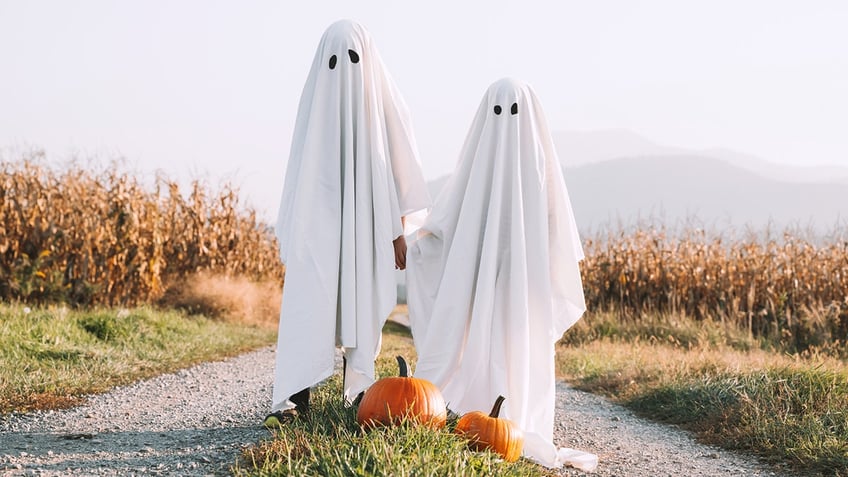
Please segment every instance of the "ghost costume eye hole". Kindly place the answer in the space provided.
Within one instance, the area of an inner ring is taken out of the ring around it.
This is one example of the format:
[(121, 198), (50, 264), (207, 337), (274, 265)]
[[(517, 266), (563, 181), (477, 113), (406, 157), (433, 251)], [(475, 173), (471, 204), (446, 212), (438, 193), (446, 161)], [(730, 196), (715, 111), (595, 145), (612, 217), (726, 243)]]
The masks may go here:
[(502, 111), (502, 109), (500, 105), (495, 105), (493, 109), (495, 114), (498, 115), (500, 115)]
[(516, 115), (518, 112), (518, 107), (517, 103), (513, 103), (510, 111), (512, 115)]
[(348, 52), (351, 62), (355, 64), (359, 62), (360, 58), (358, 54), (358, 53), (353, 50), (348, 50)]
[(334, 69), (337, 63), (337, 57), (336, 55), (332, 55), (329, 60), (329, 67), (332, 71)]

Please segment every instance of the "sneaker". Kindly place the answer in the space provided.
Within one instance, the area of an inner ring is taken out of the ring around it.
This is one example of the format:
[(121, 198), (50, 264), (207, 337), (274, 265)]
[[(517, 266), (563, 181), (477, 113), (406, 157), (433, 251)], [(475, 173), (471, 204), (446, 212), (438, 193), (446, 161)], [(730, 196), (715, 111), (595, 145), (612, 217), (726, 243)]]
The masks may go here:
[(266, 416), (262, 424), (267, 428), (271, 429), (278, 428), (295, 420), (298, 416), (297, 410), (293, 409), (289, 409), (282, 411), (276, 411)]

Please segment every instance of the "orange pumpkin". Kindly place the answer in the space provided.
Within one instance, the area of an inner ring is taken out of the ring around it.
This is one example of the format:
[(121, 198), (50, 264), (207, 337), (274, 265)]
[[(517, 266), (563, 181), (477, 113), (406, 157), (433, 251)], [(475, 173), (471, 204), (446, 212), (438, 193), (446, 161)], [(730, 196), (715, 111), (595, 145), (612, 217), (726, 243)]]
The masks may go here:
[(446, 404), (438, 388), (429, 381), (408, 376), (408, 369), (405, 360), (398, 355), (399, 377), (389, 377), (378, 380), (366, 391), (359, 405), (357, 416), (357, 422), (366, 428), (399, 424), (404, 419), (425, 425), (435, 429), (444, 428), (446, 421)]
[(498, 418), (501, 406), (505, 398), (499, 395), (489, 416), (479, 411), (473, 411), (462, 416), (456, 425), (455, 432), (470, 439), (469, 446), (474, 450), (480, 451), (488, 449), (500, 454), (507, 462), (514, 462), (519, 458), (523, 449), (524, 439), (522, 430), (514, 423), (508, 419)]

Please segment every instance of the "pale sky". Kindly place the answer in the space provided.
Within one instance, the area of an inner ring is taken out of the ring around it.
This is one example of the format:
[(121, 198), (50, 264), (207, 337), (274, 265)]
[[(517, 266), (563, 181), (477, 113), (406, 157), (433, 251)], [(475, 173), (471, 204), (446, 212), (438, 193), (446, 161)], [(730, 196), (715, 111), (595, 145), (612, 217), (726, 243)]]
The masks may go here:
[(661, 144), (691, 148), (725, 147), (783, 164), (848, 164), (848, 2), (837, 0), (734, 0), (436, 1), (421, 2), (335, 1), (83, 0), (0, 0), (0, 148), (43, 147), (54, 161), (72, 156), (124, 157), (143, 172), (162, 169), (174, 178), (205, 177), (213, 183), (230, 178), (240, 185), (250, 203), (268, 218), (276, 216), (298, 100), (323, 29), (340, 17), (364, 23), (411, 109), (425, 174), (429, 179), (451, 172), (481, 96), (489, 84), (506, 75), (522, 79), (534, 86), (554, 130), (630, 129)]

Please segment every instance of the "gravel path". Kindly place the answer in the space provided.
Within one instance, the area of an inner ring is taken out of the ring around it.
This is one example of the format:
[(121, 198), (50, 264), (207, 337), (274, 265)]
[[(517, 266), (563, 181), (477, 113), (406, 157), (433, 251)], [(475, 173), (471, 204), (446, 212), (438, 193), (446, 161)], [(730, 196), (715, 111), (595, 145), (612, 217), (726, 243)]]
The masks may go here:
[[(596, 395), (576, 390), (565, 383), (558, 383), (555, 428), (555, 439), (560, 446), (573, 448), (597, 454), (599, 458), (598, 469), (591, 475), (604, 476), (648, 477), (711, 476), (787, 476), (791, 474), (765, 466), (753, 458), (695, 442), (691, 434), (678, 428), (645, 420), (635, 416), (628, 410)], [(575, 469), (565, 469), (561, 474), (568, 476), (587, 475)]]
[(260, 424), (269, 407), (274, 361), (273, 349), (265, 349), (223, 361), (203, 364), (181, 371), (116, 389), (106, 394), (92, 396), (84, 406), (70, 410), (39, 412), (0, 418), (0, 475), (19, 475), (227, 475), (243, 447), (271, 436)]
[[(243, 447), (270, 436), (259, 424), (268, 406), (274, 362), (273, 349), (267, 348), (221, 362), (209, 363), (114, 390), (106, 394), (91, 397), (85, 406), (65, 411), (52, 411), (0, 417), (0, 475), (227, 475)], [(630, 412), (599, 397), (558, 384), (556, 439), (559, 445), (599, 454), (600, 463), (594, 476), (784, 476), (749, 458), (695, 443), (689, 433), (634, 417)], [(586, 475), (574, 469), (564, 469), (562, 475)]]

